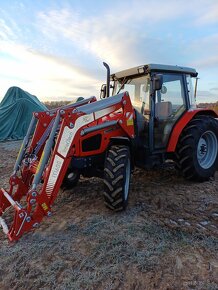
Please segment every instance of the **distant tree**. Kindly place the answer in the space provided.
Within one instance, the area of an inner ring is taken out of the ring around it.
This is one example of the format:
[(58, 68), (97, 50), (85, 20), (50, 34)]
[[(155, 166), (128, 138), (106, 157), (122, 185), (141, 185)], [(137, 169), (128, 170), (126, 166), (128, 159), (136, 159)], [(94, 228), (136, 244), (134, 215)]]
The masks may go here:
[(197, 106), (197, 107), (202, 108), (210, 108), (216, 111), (217, 111), (218, 114), (218, 101), (214, 103), (199, 103)]
[(77, 97), (79, 98), (75, 98), (70, 101), (47, 101), (43, 102), (49, 110), (52, 109), (53, 109), (67, 105), (71, 103), (76, 103), (74, 102), (80, 101), (84, 99), (83, 97)]
[(68, 104), (71, 102), (69, 101), (45, 101), (44, 103), (46, 107), (50, 110), (51, 109), (57, 108)]

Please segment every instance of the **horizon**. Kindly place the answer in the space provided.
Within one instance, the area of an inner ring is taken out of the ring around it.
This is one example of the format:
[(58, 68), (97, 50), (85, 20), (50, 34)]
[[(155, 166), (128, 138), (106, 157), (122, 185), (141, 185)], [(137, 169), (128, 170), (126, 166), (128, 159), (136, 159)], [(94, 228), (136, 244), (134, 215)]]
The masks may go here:
[(93, 1), (84, 0), (82, 4), (75, 1), (53, 1), (49, 0), (29, 1), (7, 1), (0, 0), (0, 65), (1, 69), (0, 76), (1, 89), (0, 102), (9, 87), (16, 86), (36, 96), (42, 101), (53, 101), (70, 100), (80, 96), (87, 97), (92, 95), (99, 96), (101, 84), (106, 81), (106, 71), (102, 64), (103, 60), (111, 66), (111, 73), (147, 63), (159, 63), (195, 67), (199, 74), (197, 103), (218, 102), (218, 0), (191, 0), (187, 6), (181, 1), (166, 0), (163, 5), (160, 0), (153, 1), (137, 0), (103, 2), (99, 0)]

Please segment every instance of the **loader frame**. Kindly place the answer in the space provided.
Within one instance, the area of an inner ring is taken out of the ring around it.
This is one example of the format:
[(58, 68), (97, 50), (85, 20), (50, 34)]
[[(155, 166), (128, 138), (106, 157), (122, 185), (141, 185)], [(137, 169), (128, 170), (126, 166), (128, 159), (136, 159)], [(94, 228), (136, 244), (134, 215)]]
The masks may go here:
[[(33, 117), (26, 136), (23, 142), (15, 164), (14, 169), (9, 181), (10, 187), (8, 191), (2, 188), (0, 191), (0, 222), (10, 241), (16, 241), (26, 232), (34, 229), (39, 226), (44, 216), (50, 217), (52, 213), (52, 206), (56, 198), (66, 172), (68, 168), (75, 158), (83, 158), (104, 153), (111, 142), (111, 138), (121, 136), (130, 138), (134, 138), (134, 110), (132, 106), (131, 101), (127, 93), (123, 93), (112, 98), (108, 98), (97, 102), (95, 97), (55, 110), (44, 112), (34, 113)], [(83, 149), (82, 143), (88, 138), (91, 138), (94, 134), (98, 134), (102, 137), (98, 147), (91, 151)], [(9, 228), (7, 223), (2, 217), (9, 207), (13, 208), (15, 212), (13, 222)], [(31, 143), (29, 138), (36, 122), (36, 128)]]

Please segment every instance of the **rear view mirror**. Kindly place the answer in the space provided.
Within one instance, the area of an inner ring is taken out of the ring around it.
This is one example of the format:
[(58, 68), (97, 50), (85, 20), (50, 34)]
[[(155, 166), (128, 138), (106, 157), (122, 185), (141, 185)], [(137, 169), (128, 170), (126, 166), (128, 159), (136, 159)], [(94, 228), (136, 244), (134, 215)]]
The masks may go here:
[(155, 76), (154, 74), (153, 81), (153, 86), (154, 90), (160, 90), (162, 88), (163, 82), (163, 75), (161, 74), (156, 74)]
[(103, 84), (100, 91), (100, 99), (102, 99), (106, 98), (106, 86), (107, 88), (106, 84)]

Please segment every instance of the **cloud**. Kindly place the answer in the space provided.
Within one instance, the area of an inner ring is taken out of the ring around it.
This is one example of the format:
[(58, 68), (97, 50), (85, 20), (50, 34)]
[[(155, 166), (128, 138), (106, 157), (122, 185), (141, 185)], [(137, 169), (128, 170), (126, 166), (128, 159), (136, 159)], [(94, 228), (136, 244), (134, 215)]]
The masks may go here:
[(42, 99), (48, 99), (54, 96), (58, 96), (62, 98), (71, 96), (74, 97), (81, 95), (86, 96), (90, 96), (90, 90), (97, 93), (100, 86), (99, 81), (92, 76), (84, 73), (82, 73), (82, 69), (79, 69), (61, 58), (49, 55), (41, 54), (32, 50), (28, 47), (4, 41), (0, 41), (0, 53), (9, 57), (0, 57), (0, 65), (1, 69), (0, 73), (1, 83), (1, 89), (6, 91), (8, 87), (16, 85), (38, 96)]
[[(113, 8), (108, 8), (95, 15), (91, 13), (85, 15), (79, 10), (68, 8), (45, 10), (38, 13), (38, 24), (45, 38), (55, 42), (63, 42), (68, 41), (72, 46), (94, 58), (97, 62), (104, 61), (108, 62), (115, 71), (153, 61), (154, 62), (167, 63), (185, 65), (196, 65), (202, 68), (216, 66), (217, 64), (216, 58), (218, 46), (218, 38), (216, 34), (208, 37), (193, 37), (187, 42), (185, 29), (180, 38), (177, 34), (179, 18), (181, 22), (182, 29), (189, 28), (195, 23), (200, 21), (205, 14), (211, 14), (217, 5), (214, 0), (193, 0), (188, 5), (184, 5), (184, 1), (165, 0), (163, 6), (162, 1), (152, 1), (139, 0), (137, 1), (123, 1), (117, 2)], [(190, 62), (187, 60), (192, 51), (193, 56)], [(192, 11), (192, 17), (190, 17), (190, 11)]]
[(192, 61), (194, 65), (202, 69), (218, 68), (218, 53), (217, 55), (218, 48), (218, 34), (216, 31), (216, 33), (203, 37), (195, 39), (191, 41), (190, 42), (188, 49), (193, 52), (194, 52)]
[(0, 19), (0, 39), (3, 40), (9, 40), (12, 36), (14, 39), (14, 34), (11, 28), (5, 23), (4, 19)]
[(196, 20), (196, 24), (199, 25), (207, 25), (211, 24), (218, 23), (218, 4), (217, 0), (203, 0), (205, 1), (201, 1), (198, 4), (198, 10), (199, 8), (199, 6), (201, 6), (200, 12), (198, 17)]
[(18, 39), (20, 34), (21, 34), (21, 30), (14, 19), (10, 16), (8, 14), (6, 11), (0, 8), (0, 40), (13, 41)]
[(218, 64), (218, 55), (213, 55), (215, 56), (206, 56), (204, 59), (200, 58), (196, 61), (194, 62), (195, 66), (197, 66), (199, 68), (205, 68), (207, 69), (212, 68), (216, 68), (217, 70)]
[(99, 59), (104, 59), (118, 68), (122, 63), (125, 52), (129, 45), (131, 45), (132, 39), (126, 28), (120, 29), (115, 32), (116, 25), (110, 23), (109, 16), (105, 18), (103, 22), (99, 18), (82, 19), (79, 14), (69, 10), (64, 9), (60, 11), (51, 11), (47, 13), (40, 13), (39, 15), (40, 23), (43, 22), (43, 26), (42, 31), (44, 35), (52, 40), (67, 39), (71, 41), (75, 46), (92, 54)]
[[(188, 5), (184, 5), (184, 0), (167, 0), (163, 1), (157, 0), (130, 0), (126, 1), (113, 1), (108, 4), (93, 6), (91, 3), (76, 5), (66, 1), (51, 6), (46, 2), (40, 5), (22, 6), (19, 12), (19, 17), (14, 17), (15, 14), (3, 11), (0, 7), (0, 63), (1, 69), (0, 76), (2, 81), (1, 90), (7, 86), (18, 85), (42, 98), (65, 97), (84, 95), (97, 95), (102, 81), (105, 77), (105, 71), (101, 64), (102, 60), (108, 62), (113, 72), (149, 62), (195, 66), (203, 72), (217, 69), (218, 65), (217, 53), (218, 49), (218, 35), (215, 29), (209, 31), (203, 29), (216, 22), (217, 1), (211, 0), (191, 0)], [(27, 15), (33, 6), (32, 15), (21, 21), (21, 12)], [(205, 80), (207, 90), (215, 84), (208, 87)], [(13, 9), (16, 10), (17, 3)]]
[(197, 103), (206, 102), (204, 101), (209, 102), (216, 102), (218, 99), (218, 95), (211, 93), (210, 91), (198, 90), (197, 93)]
[(176, 1), (166, 0), (163, 6), (159, 1), (161, 9), (157, 9), (157, 1), (150, 1), (148, 6), (147, 1), (136, 1), (120, 2), (123, 4), (116, 3), (116, 8), (113, 4), (113, 8), (106, 11), (102, 11), (99, 16), (87, 15), (84, 17), (80, 12), (72, 9), (67, 9), (43, 11), (38, 14), (38, 23), (45, 37), (57, 42), (61, 39), (70, 41), (73, 45), (86, 52), (92, 55), (99, 60), (104, 60), (110, 63), (115, 70), (131, 66), (135, 66), (138, 60), (143, 59), (143, 63), (147, 57), (147, 52), (140, 49), (145, 43), (154, 44), (159, 42), (159, 38), (151, 37), (149, 32), (154, 29), (154, 25), (164, 21), (175, 20), (185, 12), (187, 8), (182, 1)]

